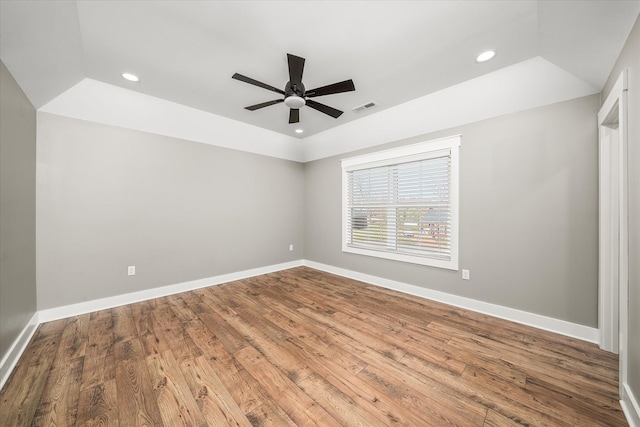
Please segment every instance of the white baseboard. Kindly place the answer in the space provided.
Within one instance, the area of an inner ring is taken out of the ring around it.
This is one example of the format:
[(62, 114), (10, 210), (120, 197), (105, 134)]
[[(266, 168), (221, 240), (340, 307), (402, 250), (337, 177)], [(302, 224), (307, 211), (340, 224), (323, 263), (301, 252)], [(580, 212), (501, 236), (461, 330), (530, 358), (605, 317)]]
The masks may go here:
[(446, 293), (383, 278), (311, 261), (303, 260), (304, 265), (313, 268), (375, 285), (447, 304), (530, 326), (586, 341), (596, 343), (598, 339), (598, 329), (524, 311)]
[(262, 267), (190, 281), (121, 295), (94, 300), (39, 311), (39, 318), (41, 323), (97, 311), (170, 295), (201, 288), (211, 286), (255, 276), (291, 268), (303, 265), (303, 260), (298, 260), (289, 262)]
[(630, 427), (640, 427), (640, 406), (639, 402), (627, 383), (624, 383), (622, 389), (623, 396), (622, 394), (621, 398), (620, 403), (626, 418), (628, 422)]
[(20, 357), (26, 348), (40, 323), (38, 312), (35, 312), (27, 324), (11, 346), (6, 354), (0, 362), (0, 388), (1, 390), (17, 363)]

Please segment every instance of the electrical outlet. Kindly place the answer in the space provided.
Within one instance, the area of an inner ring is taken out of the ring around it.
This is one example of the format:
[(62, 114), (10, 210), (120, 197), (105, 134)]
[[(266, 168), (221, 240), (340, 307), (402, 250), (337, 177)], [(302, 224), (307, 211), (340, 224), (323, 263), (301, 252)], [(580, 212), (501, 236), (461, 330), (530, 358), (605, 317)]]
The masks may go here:
[(136, 274), (135, 272), (135, 268), (137, 267), (133, 266), (128, 266), (128, 275), (131, 276), (135, 275)]
[(294, 248), (293, 244), (290, 244), (289, 247), (289, 251), (293, 251), (294, 249)]
[(462, 272), (462, 279), (465, 280), (470, 280), (470, 274), (469, 270), (463, 269)]

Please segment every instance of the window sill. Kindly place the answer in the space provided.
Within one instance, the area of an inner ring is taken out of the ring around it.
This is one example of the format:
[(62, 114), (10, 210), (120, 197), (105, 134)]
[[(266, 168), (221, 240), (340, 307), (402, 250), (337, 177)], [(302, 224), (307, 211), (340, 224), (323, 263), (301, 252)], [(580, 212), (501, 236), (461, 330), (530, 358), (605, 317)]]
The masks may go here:
[(457, 259), (447, 260), (442, 260), (396, 253), (383, 251), (360, 248), (343, 245), (342, 251), (346, 253), (350, 253), (378, 258), (386, 259), (403, 262), (428, 266), (452, 270), (456, 271), (459, 269)]

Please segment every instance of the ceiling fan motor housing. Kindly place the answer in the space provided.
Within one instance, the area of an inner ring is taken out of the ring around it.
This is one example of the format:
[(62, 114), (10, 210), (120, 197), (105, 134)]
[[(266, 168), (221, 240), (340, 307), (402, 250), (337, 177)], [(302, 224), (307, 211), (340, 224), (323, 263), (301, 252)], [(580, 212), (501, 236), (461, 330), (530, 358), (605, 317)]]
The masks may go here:
[(297, 83), (292, 85), (290, 81), (286, 84), (284, 91), (285, 91), (285, 97), (289, 97), (290, 96), (295, 95), (300, 97), (303, 98), (305, 93), (305, 88), (303, 83), (301, 81), (298, 85)]

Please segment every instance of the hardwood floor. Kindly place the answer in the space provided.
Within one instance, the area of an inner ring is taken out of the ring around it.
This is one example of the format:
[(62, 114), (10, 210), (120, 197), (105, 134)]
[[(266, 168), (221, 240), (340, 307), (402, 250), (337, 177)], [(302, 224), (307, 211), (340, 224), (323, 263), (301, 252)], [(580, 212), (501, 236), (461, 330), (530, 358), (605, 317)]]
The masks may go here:
[(302, 267), (43, 324), (42, 323), (0, 395), (0, 426), (252, 426), (446, 426), (558, 426), (627, 425), (617, 399), (618, 357), (600, 350), (595, 345)]

